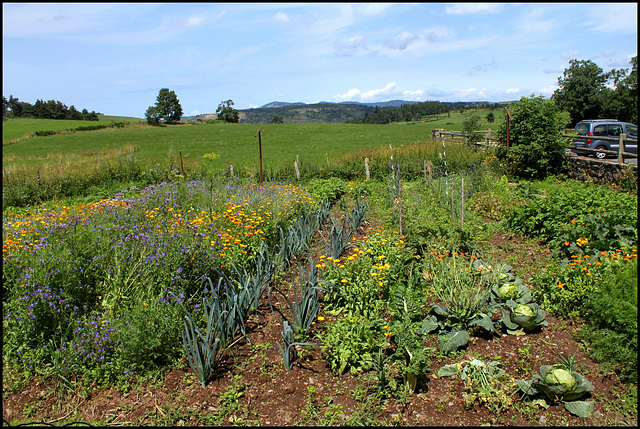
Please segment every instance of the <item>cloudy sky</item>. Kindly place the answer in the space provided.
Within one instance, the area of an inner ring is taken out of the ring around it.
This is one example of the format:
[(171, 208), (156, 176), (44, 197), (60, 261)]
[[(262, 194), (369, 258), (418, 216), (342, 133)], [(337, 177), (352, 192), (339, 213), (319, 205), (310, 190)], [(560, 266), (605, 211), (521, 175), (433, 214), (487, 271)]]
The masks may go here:
[(378, 102), (396, 99), (422, 101), (508, 101), (532, 94), (550, 96), (571, 59), (592, 60), (606, 72), (614, 68), (630, 68), (629, 59), (637, 53), (637, 3), (472, 4), (468, 3), (387, 4), (305, 3), (173, 3), (109, 4), (3, 3), (3, 93), (34, 104), (36, 99), (53, 100), (109, 115), (142, 117), (162, 87), (177, 93), (185, 115), (214, 112), (222, 100), (232, 99), (238, 109), (258, 107), (272, 101), (298, 102), (341, 101)]

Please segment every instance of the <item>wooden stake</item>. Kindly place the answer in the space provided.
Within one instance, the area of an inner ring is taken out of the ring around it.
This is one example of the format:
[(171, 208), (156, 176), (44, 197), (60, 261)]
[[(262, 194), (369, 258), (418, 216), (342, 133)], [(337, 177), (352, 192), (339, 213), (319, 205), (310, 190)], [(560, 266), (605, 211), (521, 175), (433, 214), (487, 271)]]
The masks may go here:
[(462, 178), (461, 191), (461, 226), (463, 232), (464, 230), (464, 178)]
[(260, 171), (260, 184), (264, 183), (263, 182), (263, 167), (262, 160), (261, 141), (261, 130), (263, 126), (262, 124), (256, 134), (259, 140), (259, 151)]

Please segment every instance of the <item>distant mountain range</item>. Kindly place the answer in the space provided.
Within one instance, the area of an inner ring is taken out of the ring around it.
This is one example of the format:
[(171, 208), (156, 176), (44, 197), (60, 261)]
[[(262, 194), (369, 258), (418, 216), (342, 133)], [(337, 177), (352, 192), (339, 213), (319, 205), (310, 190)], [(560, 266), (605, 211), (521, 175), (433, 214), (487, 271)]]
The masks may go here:
[[(364, 115), (373, 113), (376, 109), (398, 108), (404, 105), (413, 105), (423, 103), (416, 101), (393, 100), (389, 101), (366, 103), (352, 101), (338, 102), (323, 102), (308, 104), (301, 102), (288, 102), (274, 101), (257, 108), (243, 109), (238, 109), (240, 122), (247, 123), (269, 123), (278, 116), (285, 123), (319, 122), (342, 123), (364, 117)], [(191, 121), (216, 119), (217, 115), (199, 115), (180, 118), (184, 121)], [(456, 108), (460, 105), (490, 104), (486, 101), (478, 102), (459, 102), (455, 103), (449, 102), (442, 103)], [(441, 102), (426, 102), (430, 103), (439, 103)]]
[[(378, 107), (382, 108), (389, 107), (398, 107), (404, 104), (415, 104), (420, 103), (417, 101), (390, 100), (392, 101), (379, 102), (367, 103), (355, 102), (357, 101), (332, 102), (322, 101), (318, 103), (314, 103), (311, 105), (324, 104), (352, 104), (365, 106), (372, 107)], [(285, 102), (275, 101), (266, 104), (258, 108), (275, 108), (289, 106), (310, 105), (305, 103), (299, 102)], [(249, 108), (244, 110), (250, 110)]]

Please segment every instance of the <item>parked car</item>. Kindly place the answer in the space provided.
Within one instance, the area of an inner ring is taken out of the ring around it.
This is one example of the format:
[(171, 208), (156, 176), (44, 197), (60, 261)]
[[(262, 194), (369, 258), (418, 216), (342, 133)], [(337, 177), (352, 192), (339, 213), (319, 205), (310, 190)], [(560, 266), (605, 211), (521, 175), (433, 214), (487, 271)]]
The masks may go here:
[(607, 150), (618, 151), (619, 141), (598, 140), (597, 136), (614, 137), (618, 137), (623, 133), (627, 133), (627, 139), (631, 139), (631, 142), (625, 141), (624, 151), (637, 154), (637, 126), (633, 124), (612, 119), (599, 119), (595, 120), (584, 120), (577, 123), (574, 129), (579, 136), (594, 137), (589, 139), (575, 138), (572, 151), (580, 155), (594, 155), (600, 159), (606, 158), (608, 154), (601, 152), (580, 151), (581, 148), (602, 149)]

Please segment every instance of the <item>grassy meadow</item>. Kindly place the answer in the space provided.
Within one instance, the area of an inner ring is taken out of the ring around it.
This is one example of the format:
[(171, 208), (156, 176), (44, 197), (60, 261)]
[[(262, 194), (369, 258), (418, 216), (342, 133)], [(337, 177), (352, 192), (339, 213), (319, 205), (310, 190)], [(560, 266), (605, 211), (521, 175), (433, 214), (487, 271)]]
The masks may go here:
[[(101, 117), (99, 121), (107, 123), (125, 122), (125, 126), (18, 139), (5, 140), (9, 137), (29, 135), (38, 130), (66, 130), (74, 126), (87, 126), (85, 121), (72, 121), (10, 119), (3, 122), (4, 143), (3, 148), (3, 178), (6, 185), (28, 186), (31, 190), (17, 190), (23, 202), (31, 195), (34, 202), (60, 196), (57, 187), (72, 195), (79, 193), (68, 189), (114, 186), (119, 182), (142, 184), (160, 180), (174, 169), (188, 174), (225, 171), (229, 174), (231, 165), (236, 176), (257, 177), (259, 173), (258, 124), (192, 123), (159, 127), (153, 127), (133, 118)], [(372, 177), (387, 169), (391, 155), (403, 156), (414, 165), (416, 172), (423, 169), (424, 160), (443, 162), (438, 153), (442, 151), (441, 144), (432, 141), (432, 129), (461, 130), (464, 115), (458, 111), (435, 118), (424, 118), (422, 122), (396, 123), (380, 125), (311, 123), (289, 124), (264, 124), (261, 134), (264, 178), (291, 179), (295, 176), (293, 163), (298, 159), (301, 176), (340, 176), (349, 179), (364, 175), (364, 158), (370, 157)], [(469, 163), (469, 156), (477, 158), (481, 155), (458, 151), (464, 160), (456, 165), (455, 143), (447, 149), (451, 169)], [(485, 118), (489, 110), (478, 110), (478, 116)], [(204, 154), (216, 154), (205, 159)]]

